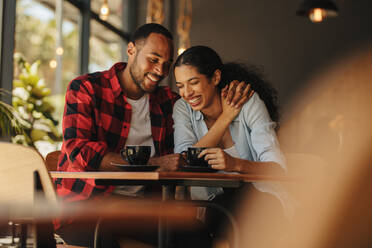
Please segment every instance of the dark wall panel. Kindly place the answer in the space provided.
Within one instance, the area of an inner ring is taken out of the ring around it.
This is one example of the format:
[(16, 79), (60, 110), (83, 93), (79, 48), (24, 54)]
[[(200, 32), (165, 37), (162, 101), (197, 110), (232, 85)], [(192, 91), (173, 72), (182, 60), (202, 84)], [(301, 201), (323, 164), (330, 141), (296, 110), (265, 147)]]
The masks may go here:
[(235, 0), (225, 1), (193, 0), (193, 16), (191, 34), (191, 45), (208, 45), (217, 50), (225, 61), (239, 60), (263, 66), (267, 77), (279, 91), (281, 105), (285, 106), (303, 85), (307, 78), (341, 55), (372, 41), (372, 1), (368, 0), (341, 0), (337, 2), (340, 9), (340, 14), (337, 18), (329, 19), (320, 24), (313, 24), (307, 19), (294, 15), (300, 1), (294, 0), (282, 0), (278, 1), (266, 0)]

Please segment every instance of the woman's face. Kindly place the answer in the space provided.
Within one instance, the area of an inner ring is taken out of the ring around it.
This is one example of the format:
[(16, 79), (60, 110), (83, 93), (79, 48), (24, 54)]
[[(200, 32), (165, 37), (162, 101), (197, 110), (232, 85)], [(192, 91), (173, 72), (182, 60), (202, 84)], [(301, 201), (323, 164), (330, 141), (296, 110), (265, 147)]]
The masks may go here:
[(215, 98), (219, 96), (218, 90), (216, 86), (219, 81), (219, 77), (213, 76), (212, 79), (208, 79), (205, 74), (200, 74), (196, 68), (196, 67), (188, 65), (183, 65), (175, 67), (175, 72), (176, 84), (179, 90), (180, 96), (189, 103), (193, 110), (202, 110), (206, 109), (211, 106), (214, 102)]

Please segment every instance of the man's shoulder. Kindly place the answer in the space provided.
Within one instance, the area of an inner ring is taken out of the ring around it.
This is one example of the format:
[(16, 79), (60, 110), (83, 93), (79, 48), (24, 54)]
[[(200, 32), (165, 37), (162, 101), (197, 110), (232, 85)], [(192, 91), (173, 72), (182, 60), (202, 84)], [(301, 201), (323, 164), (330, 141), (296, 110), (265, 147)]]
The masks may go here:
[(168, 86), (159, 86), (155, 92), (154, 91), (154, 96), (156, 97), (158, 101), (162, 102), (166, 102), (167, 100), (171, 100), (173, 103), (174, 104), (180, 97), (176, 92), (172, 91), (172, 89)]
[[(70, 81), (69, 86), (69, 90), (70, 88), (70, 87), (74, 87), (78, 86), (79, 87), (83, 85), (91, 85), (95, 83), (97, 83), (98, 79), (100, 78), (101, 72), (93, 72), (95, 73), (91, 73), (79, 76)], [(71, 88), (73, 89), (75, 88)]]
[(88, 91), (96, 91), (102, 88), (109, 88), (109, 84), (110, 84), (109, 80), (105, 80), (105, 78), (104, 74), (108, 72), (109, 71), (99, 71), (91, 73), (90, 73), (76, 77), (70, 82), (67, 89), (70, 90), (79, 91), (83, 88)]
[(95, 91), (99, 91), (103, 88), (108, 89), (114, 89), (118, 88), (118, 86), (113, 84), (114, 80), (113, 79), (118, 76), (116, 76), (117, 71), (124, 70), (127, 64), (123, 62), (119, 62), (115, 64), (110, 68), (108, 70), (98, 71), (79, 76), (74, 79), (69, 83), (68, 90), (79, 90), (82, 86), (86, 88), (86, 89), (90, 89)]
[(179, 99), (179, 95), (171, 90), (171, 88), (167, 86), (159, 86), (150, 96), (150, 105), (157, 105), (160, 107), (161, 111), (164, 115), (168, 115), (168, 114), (172, 115), (174, 103)]

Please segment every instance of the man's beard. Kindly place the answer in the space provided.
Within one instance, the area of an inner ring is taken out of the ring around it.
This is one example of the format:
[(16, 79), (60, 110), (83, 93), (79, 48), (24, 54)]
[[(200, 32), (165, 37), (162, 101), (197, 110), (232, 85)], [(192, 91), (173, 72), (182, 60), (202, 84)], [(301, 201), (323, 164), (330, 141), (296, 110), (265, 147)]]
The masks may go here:
[[(140, 73), (135, 73), (136, 70), (134, 69), (137, 67), (136, 60), (135, 60), (131, 67), (129, 69), (130, 74), (133, 81), (142, 91), (149, 93), (153, 92), (156, 88), (157, 86), (154, 87), (150, 90), (146, 89), (144, 83), (144, 81), (148, 74), (150, 74), (150, 72), (145, 73), (142, 78), (139, 77)], [(158, 75), (155, 76), (159, 78), (158, 83), (158, 84), (165, 78)]]
[(143, 91), (146, 91), (143, 88), (142, 84), (144, 80), (144, 76), (142, 79), (139, 79), (139, 77), (137, 77), (133, 71), (134, 71), (133, 68), (134, 65), (132, 65), (129, 69), (131, 77), (134, 83)]

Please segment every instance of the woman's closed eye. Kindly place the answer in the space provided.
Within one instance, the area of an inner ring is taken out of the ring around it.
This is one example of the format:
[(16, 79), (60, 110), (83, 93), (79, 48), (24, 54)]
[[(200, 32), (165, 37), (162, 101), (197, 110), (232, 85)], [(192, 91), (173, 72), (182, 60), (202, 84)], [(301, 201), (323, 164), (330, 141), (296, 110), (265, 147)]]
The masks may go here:
[(158, 61), (158, 59), (156, 58), (149, 58), (149, 61), (152, 63), (157, 63)]

